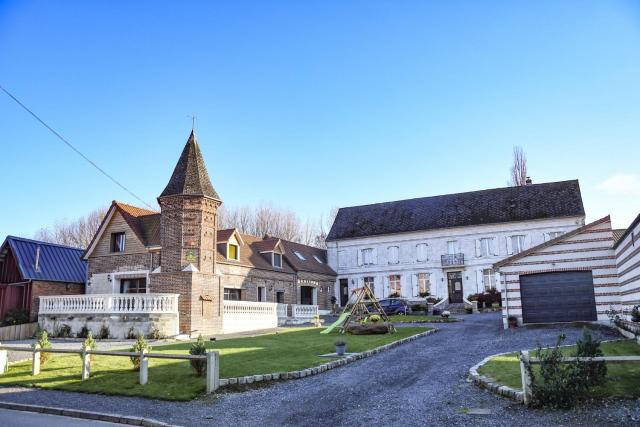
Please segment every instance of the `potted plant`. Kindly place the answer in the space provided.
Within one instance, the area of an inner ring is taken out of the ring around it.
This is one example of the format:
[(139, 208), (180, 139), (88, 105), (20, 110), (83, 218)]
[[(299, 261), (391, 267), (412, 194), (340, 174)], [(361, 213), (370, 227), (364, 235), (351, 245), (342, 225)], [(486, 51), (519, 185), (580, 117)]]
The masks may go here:
[(517, 328), (518, 324), (517, 319), (515, 316), (509, 316), (508, 319), (508, 325), (509, 329), (513, 329)]
[(640, 305), (635, 305), (631, 311), (631, 321), (634, 322), (640, 322)]
[(430, 293), (428, 292), (420, 292), (419, 295), (421, 298), (426, 298), (430, 296)]
[(336, 355), (337, 354), (338, 356), (342, 356), (345, 354), (346, 348), (346, 342), (342, 341), (343, 340), (339, 340), (335, 342)]

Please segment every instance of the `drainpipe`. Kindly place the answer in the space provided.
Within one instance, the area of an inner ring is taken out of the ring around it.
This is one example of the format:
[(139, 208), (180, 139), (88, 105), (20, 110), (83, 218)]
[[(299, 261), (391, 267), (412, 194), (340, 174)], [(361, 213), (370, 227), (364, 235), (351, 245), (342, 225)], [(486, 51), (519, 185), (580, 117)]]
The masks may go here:
[[(506, 276), (499, 270), (501, 269), (497, 269), (500, 275), (500, 281), (503, 282), (503, 276), (504, 278), (504, 287), (505, 301), (505, 305), (504, 303), (507, 318), (507, 322), (508, 324), (509, 313), (509, 309), (508, 290), (506, 280)], [(504, 322), (503, 325), (504, 327)]]

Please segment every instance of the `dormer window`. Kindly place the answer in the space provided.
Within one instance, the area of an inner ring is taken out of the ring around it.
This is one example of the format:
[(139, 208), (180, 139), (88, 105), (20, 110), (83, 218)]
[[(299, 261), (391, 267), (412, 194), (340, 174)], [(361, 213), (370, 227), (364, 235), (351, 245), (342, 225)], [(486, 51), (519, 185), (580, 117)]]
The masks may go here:
[(273, 255), (273, 266), (277, 268), (282, 268), (282, 254), (274, 252)]
[(231, 244), (228, 244), (228, 256), (227, 258), (231, 260), (238, 260), (239, 258), (239, 249), (238, 245), (229, 243)]
[(125, 250), (125, 233), (123, 232), (118, 232), (116, 233), (112, 233), (111, 236), (111, 252), (115, 253), (124, 252)]
[(296, 251), (294, 251), (294, 253), (301, 261), (305, 261), (306, 259), (300, 252)]

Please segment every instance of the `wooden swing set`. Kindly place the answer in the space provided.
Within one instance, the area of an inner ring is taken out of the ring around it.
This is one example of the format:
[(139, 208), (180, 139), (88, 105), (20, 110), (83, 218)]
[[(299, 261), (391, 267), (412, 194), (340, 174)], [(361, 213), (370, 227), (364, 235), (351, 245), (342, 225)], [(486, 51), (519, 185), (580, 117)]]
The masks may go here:
[[(355, 323), (360, 325), (369, 323), (371, 316), (378, 315), (381, 322), (386, 322), (389, 326), (389, 333), (395, 333), (396, 329), (390, 321), (371, 289), (366, 284), (362, 287), (351, 290), (351, 295), (348, 302), (342, 312), (341, 317), (346, 314), (348, 315), (340, 326), (339, 332), (343, 334), (347, 331), (350, 324)], [(356, 301), (351, 305), (349, 304), (354, 296)]]

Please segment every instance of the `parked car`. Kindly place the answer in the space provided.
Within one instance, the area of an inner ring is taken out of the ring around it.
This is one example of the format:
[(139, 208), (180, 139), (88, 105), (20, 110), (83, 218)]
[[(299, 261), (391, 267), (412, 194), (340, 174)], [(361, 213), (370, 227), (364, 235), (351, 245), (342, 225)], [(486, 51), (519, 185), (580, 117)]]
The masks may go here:
[(382, 309), (386, 315), (394, 315), (401, 314), (399, 315), (410, 314), (412, 311), (411, 307), (406, 300), (397, 298), (391, 298), (387, 299), (383, 299), (379, 301), (380, 305)]

